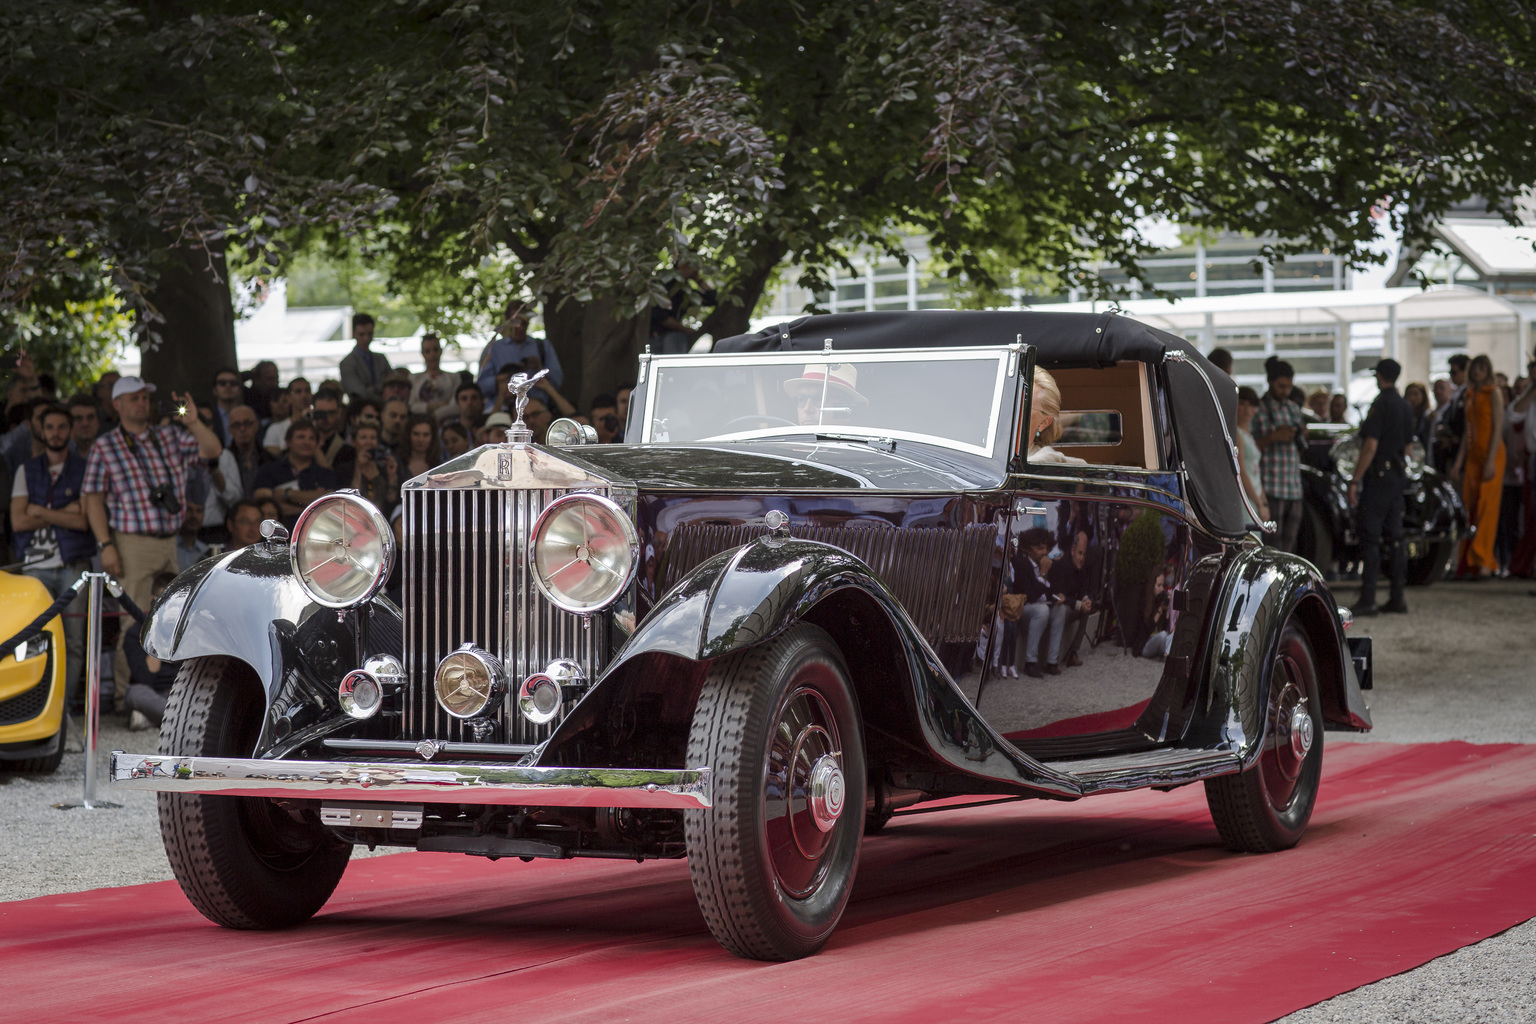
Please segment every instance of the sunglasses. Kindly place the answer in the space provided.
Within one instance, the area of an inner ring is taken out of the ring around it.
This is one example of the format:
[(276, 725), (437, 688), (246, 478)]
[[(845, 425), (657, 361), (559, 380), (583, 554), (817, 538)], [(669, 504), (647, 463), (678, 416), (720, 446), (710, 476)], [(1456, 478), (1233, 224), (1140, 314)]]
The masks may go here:
[(215, 381), (216, 386), (227, 387), (239, 386), (240, 382), (238, 378), (234, 379), (220, 379)]

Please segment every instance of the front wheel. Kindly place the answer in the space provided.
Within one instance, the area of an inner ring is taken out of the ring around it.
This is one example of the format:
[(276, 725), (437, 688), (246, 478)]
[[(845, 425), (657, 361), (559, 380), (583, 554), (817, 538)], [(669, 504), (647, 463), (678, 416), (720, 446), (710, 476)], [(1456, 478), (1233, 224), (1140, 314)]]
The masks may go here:
[[(298, 924), (314, 915), (335, 890), (350, 857), (351, 846), (336, 839), (308, 810), (291, 812), (264, 798), (159, 793), (160, 830), (174, 876), (195, 908), (214, 923), (236, 929), (274, 929)], [(193, 658), (182, 665), (166, 708), (161, 734), (161, 751), (167, 755), (250, 756), (262, 718), (260, 686), (244, 666), (230, 658)]]
[(866, 774), (860, 714), (839, 650), (825, 631), (802, 623), (762, 645), (722, 658), (713, 665), (702, 687), (690, 732), (688, 764), (713, 767), (713, 807), (685, 812), (687, 851), (695, 894), (710, 931), (726, 949), (744, 958), (785, 961), (813, 954), (830, 938), (847, 904), (855, 874), (862, 829)]
[(1453, 555), (1458, 545), (1456, 541), (1448, 540), (1441, 540), (1431, 544), (1426, 554), (1408, 560), (1406, 582), (1414, 586), (1427, 586), (1433, 584), (1444, 576), (1451, 563)]
[(1258, 761), (1243, 773), (1206, 780), (1205, 785), (1209, 809), (1224, 843), (1233, 851), (1260, 853), (1289, 849), (1298, 843), (1309, 822), (1320, 782), (1323, 739), (1316, 660), (1311, 643), (1293, 619), (1283, 629), (1272, 666), (1263, 744)]

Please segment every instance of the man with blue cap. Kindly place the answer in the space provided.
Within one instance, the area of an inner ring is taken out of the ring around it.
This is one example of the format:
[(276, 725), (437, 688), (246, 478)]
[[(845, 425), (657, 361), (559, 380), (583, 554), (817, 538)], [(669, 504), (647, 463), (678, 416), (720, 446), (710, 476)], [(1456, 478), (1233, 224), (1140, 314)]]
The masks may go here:
[[(1375, 615), (1380, 611), (1403, 613), (1408, 611), (1404, 595), (1407, 572), (1407, 549), (1402, 542), (1406, 477), (1406, 450), (1413, 437), (1414, 416), (1411, 407), (1394, 386), (1402, 370), (1398, 362), (1389, 358), (1380, 360), (1373, 370), (1380, 391), (1359, 430), (1360, 451), (1348, 494), (1350, 504), (1357, 506), (1357, 521), (1361, 540), (1362, 588), (1360, 599), (1352, 608), (1354, 615)], [(1381, 566), (1382, 542), (1384, 533), (1389, 553), (1390, 600), (1378, 610), (1376, 603), (1376, 586)]]

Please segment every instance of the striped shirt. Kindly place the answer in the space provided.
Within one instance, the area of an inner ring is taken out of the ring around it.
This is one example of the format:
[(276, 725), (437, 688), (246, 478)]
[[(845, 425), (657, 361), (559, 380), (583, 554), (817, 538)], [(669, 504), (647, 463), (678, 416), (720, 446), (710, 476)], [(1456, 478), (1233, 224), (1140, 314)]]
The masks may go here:
[(133, 534), (170, 535), (178, 530), (185, 516), (181, 511), (172, 516), (151, 499), (150, 492), (159, 484), (169, 484), (178, 501), (185, 504), (188, 470), (201, 456), (199, 442), (189, 431), (170, 426), (153, 426), (132, 440), (120, 425), (100, 437), (92, 446), (87, 461), (81, 493), (104, 493), (111, 530)]
[(1263, 397), (1251, 423), (1251, 432), (1255, 439), (1260, 438), (1281, 427), (1292, 426), (1297, 431), (1291, 441), (1271, 443), (1263, 450), (1260, 461), (1260, 475), (1262, 488), (1267, 497), (1280, 500), (1298, 500), (1303, 498), (1298, 440), (1304, 436), (1306, 419), (1301, 407), (1288, 400), (1277, 400), (1269, 392)]

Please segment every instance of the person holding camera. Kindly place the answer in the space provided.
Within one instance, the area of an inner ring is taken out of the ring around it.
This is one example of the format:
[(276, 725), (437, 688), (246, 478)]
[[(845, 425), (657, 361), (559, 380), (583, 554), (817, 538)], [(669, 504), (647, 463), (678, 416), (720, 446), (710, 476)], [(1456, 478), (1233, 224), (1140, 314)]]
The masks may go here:
[(400, 479), (397, 459), (387, 446), (380, 442), (379, 427), (365, 422), (357, 427), (354, 435), (355, 465), (348, 485), (387, 515), (398, 500)]
[[(152, 601), (152, 583), (157, 572), (178, 572), (176, 535), (183, 521), (189, 471), (202, 459), (216, 459), (224, 449), (217, 435), (200, 420), (193, 396), (172, 394), (171, 416), (180, 426), (150, 424), (155, 413), (150, 397), (157, 388), (136, 377), (120, 377), (112, 387), (112, 403), (119, 425), (101, 436), (89, 451), (81, 490), (88, 524), (100, 549), (103, 570), (117, 578), (131, 599), (147, 611)], [(119, 699), (126, 691), (129, 673), (125, 655), (120, 648), (114, 663), (115, 686)]]
[(623, 427), (618, 415), (617, 401), (614, 395), (605, 393), (593, 397), (589, 410), (589, 421), (596, 431), (599, 444), (619, 443), (622, 439)]

